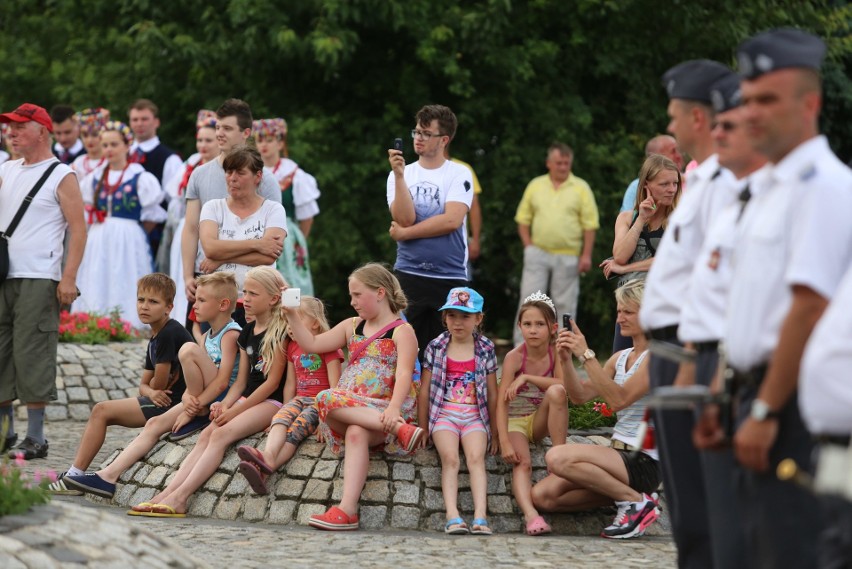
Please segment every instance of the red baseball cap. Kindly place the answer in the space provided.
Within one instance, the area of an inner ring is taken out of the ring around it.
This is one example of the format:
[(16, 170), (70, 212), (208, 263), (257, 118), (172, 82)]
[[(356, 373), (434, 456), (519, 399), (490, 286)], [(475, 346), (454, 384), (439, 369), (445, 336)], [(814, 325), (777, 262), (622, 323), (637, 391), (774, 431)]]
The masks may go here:
[(44, 108), (30, 103), (24, 103), (11, 112), (0, 114), (0, 122), (5, 123), (15, 122), (19, 123), (33, 121), (47, 128), (49, 132), (53, 133), (53, 125), (49, 114)]

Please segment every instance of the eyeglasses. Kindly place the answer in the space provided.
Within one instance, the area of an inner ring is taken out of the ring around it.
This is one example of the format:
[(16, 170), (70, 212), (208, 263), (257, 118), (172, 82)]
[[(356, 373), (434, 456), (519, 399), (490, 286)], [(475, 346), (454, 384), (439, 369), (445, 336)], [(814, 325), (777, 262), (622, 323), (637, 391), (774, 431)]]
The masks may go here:
[(424, 140), (429, 140), (433, 137), (437, 137), (444, 136), (444, 134), (438, 133), (432, 133), (427, 131), (423, 131), (416, 129), (411, 129), (411, 136), (413, 139), (418, 137)]

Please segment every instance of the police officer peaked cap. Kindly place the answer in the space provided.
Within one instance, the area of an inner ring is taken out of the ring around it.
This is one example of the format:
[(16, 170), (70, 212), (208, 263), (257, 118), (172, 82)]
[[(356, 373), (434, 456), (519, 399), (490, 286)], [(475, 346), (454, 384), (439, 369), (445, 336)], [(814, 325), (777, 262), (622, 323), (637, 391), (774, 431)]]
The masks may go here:
[(716, 61), (703, 59), (701, 60), (692, 60), (681, 63), (666, 71), (662, 78), (662, 84), (666, 89), (669, 99), (686, 99), (711, 104), (711, 88), (714, 83), (734, 72), (726, 66)]
[(764, 32), (746, 40), (739, 45), (737, 52), (739, 74), (746, 79), (754, 79), (766, 73), (786, 68), (805, 68), (819, 71), (826, 54), (826, 46), (822, 39), (810, 33), (795, 28), (782, 28)]
[(740, 84), (741, 79), (736, 73), (731, 73), (712, 85), (711, 90), (711, 103), (715, 112), (720, 113), (725, 112), (740, 106), (742, 102)]

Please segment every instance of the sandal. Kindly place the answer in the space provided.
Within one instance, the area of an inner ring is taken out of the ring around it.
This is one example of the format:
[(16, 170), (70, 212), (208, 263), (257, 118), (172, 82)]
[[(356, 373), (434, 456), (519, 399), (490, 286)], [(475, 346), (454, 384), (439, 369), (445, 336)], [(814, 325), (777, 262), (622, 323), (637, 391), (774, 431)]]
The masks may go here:
[(333, 506), (327, 510), (324, 514), (310, 516), (308, 525), (323, 530), (335, 531), (358, 530), (359, 518), (357, 514), (350, 516), (337, 506)]
[(274, 469), (266, 463), (266, 462), (263, 458), (262, 453), (256, 448), (247, 445), (243, 445), (237, 448), (237, 454), (241, 460), (254, 463), (263, 474), (269, 475), (273, 473)]
[(551, 526), (546, 522), (542, 516), (537, 516), (526, 524), (525, 533), (530, 536), (534, 536), (548, 534), (552, 532)]
[(146, 513), (151, 512), (155, 504), (150, 502), (143, 502), (139, 504), (131, 507), (131, 509), (127, 511), (127, 515), (134, 516), (140, 516)]
[(466, 523), (461, 517), (458, 517), (447, 520), (445, 526), (444, 533), (450, 535), (459, 535), (466, 534), (470, 533), (470, 532)]
[(473, 518), (471, 526), (470, 533), (474, 535), (492, 535), (493, 532), (488, 523), (487, 519), (483, 518)]
[(267, 495), (269, 492), (266, 482), (267, 476), (261, 472), (258, 466), (254, 462), (246, 461), (240, 461), (238, 468), (239, 472), (245, 477), (254, 492), (260, 495)]

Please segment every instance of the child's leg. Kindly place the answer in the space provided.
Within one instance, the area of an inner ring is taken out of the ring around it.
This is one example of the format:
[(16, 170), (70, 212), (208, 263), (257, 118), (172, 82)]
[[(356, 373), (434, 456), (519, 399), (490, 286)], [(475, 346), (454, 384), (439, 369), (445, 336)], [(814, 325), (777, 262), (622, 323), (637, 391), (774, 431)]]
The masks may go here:
[(642, 500), (642, 494), (629, 486), (629, 473), (620, 453), (613, 449), (596, 445), (576, 445), (572, 444), (552, 448), (546, 455), (547, 464), (552, 473), (573, 483), (580, 487), (592, 490), (599, 494), (609, 497), (610, 501), (627, 501), (634, 502)]
[(277, 469), (280, 465), (277, 461), (277, 457), (286, 444), (288, 434), (290, 427), (301, 411), (302, 407), (299, 397), (294, 399), (286, 403), (273, 417), (271, 426), (262, 455), (264, 461), (274, 469)]
[(459, 513), (457, 505), (458, 489), (458, 475), (460, 466), (459, 453), (459, 435), (455, 432), (448, 430), (441, 430), (432, 432), (432, 440), (441, 459), (441, 467), (442, 489), (446, 512), (446, 519), (450, 520), (459, 517)]
[(386, 435), (380, 430), (369, 430), (357, 425), (350, 425), (345, 431), (345, 447), (343, 492), (339, 508), (350, 516), (356, 515), (358, 511), (358, 504), (360, 496), (366, 481), (369, 462), (369, 448), (384, 442)]
[(542, 403), (534, 416), (533, 425), (534, 440), (539, 441), (549, 434), (553, 446), (565, 444), (567, 439), (568, 417), (568, 408), (565, 387), (557, 383), (546, 390)]
[(485, 465), (485, 457), (488, 443), (487, 434), (483, 431), (476, 430), (462, 435), (461, 444), (464, 450), (465, 458), (469, 473), (472, 494), (474, 505), (474, 518), (486, 518), (487, 512), (487, 475)]
[(548, 512), (567, 512), (584, 511), (603, 506), (612, 505), (613, 499), (578, 485), (555, 474), (550, 474), (532, 487), (532, 502), (538, 510)]
[(276, 469), (290, 460), (298, 448), (299, 444), (316, 431), (319, 423), (318, 411), (315, 405), (310, 404), (303, 408), (300, 414), (295, 419), (286, 432), (286, 439), (284, 444), (274, 458), (274, 463)]
[(182, 484), (194, 467), (206, 449), (210, 442), (211, 437), (214, 431), (220, 428), (214, 421), (202, 431), (195, 445), (188, 455), (183, 460), (175, 476), (166, 488), (149, 500), (154, 503), (159, 503), (164, 500)]
[(226, 449), (233, 443), (245, 437), (262, 431), (269, 423), (277, 408), (269, 402), (262, 402), (240, 413), (228, 423), (212, 431), (206, 448), (186, 476), (165, 499), (158, 502), (171, 506), (178, 512), (185, 512), (187, 499), (212, 476), (221, 463)]
[(186, 386), (186, 391), (193, 396), (198, 397), (217, 375), (219, 370), (201, 345), (193, 343), (186, 343), (180, 348), (179, 355), (180, 363), (183, 370)]
[[(381, 411), (371, 407), (349, 407), (333, 409), (328, 414), (328, 419), (339, 424), (350, 425), (356, 425), (370, 431), (384, 432), (384, 427), (380, 419)], [(391, 430), (391, 434), (396, 434), (399, 428), (404, 423), (398, 422)], [(336, 429), (333, 429), (338, 432), (344, 432)]]
[(170, 431), (176, 417), (183, 412), (182, 404), (178, 404), (162, 415), (152, 418), (148, 421), (140, 434), (105, 468), (96, 473), (103, 479), (115, 484), (123, 472), (142, 458), (152, 449), (163, 434)]
[(534, 506), (531, 499), (532, 475), (531, 459), (528, 439), (524, 433), (516, 432), (510, 432), (509, 437), (510, 441), (518, 456), (520, 461), (518, 464), (513, 465), (512, 482), (513, 494), (517, 502), (519, 507), (522, 511), (526, 522), (530, 521), (539, 515)]
[(88, 468), (100, 450), (103, 444), (108, 426), (117, 425), (128, 427), (141, 427), (145, 425), (146, 419), (136, 398), (98, 402), (94, 407), (86, 426), (72, 466), (84, 471)]

